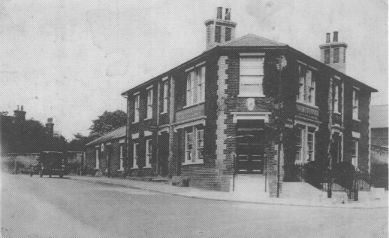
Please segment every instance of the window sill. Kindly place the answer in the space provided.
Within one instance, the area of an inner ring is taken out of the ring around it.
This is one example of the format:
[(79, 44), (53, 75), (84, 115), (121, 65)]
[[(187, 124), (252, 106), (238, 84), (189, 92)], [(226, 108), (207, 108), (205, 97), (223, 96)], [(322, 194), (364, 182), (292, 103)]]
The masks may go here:
[(266, 96), (261, 94), (253, 95), (249, 95), (239, 94), (238, 97), (243, 98), (253, 98), (257, 97), (258, 98), (262, 98)]
[(161, 112), (160, 115), (167, 114), (167, 111), (163, 111), (165, 112)]
[(307, 102), (297, 101), (296, 100), (297, 103), (302, 105), (316, 109), (319, 109), (319, 107), (315, 105), (306, 103)]
[(150, 165), (143, 167), (145, 169), (151, 169), (153, 167)]
[(335, 111), (332, 113), (339, 115), (341, 115), (341, 112), (337, 112)]
[(352, 120), (357, 122), (361, 122), (361, 120), (356, 118), (352, 118)]
[(145, 121), (153, 119), (151, 118), (153, 117), (148, 117), (143, 120)]
[(134, 167), (130, 168), (130, 170), (140, 169), (138, 168), (140, 167)]
[(118, 170), (116, 171), (118, 172), (124, 172), (124, 169), (120, 169)]
[(185, 162), (182, 164), (183, 166), (188, 165), (195, 165), (204, 164), (204, 163), (203, 159), (202, 161), (189, 162)]
[(203, 101), (201, 102), (199, 102), (195, 104), (189, 105), (182, 106), (184, 107), (181, 109), (187, 109), (188, 108), (197, 106), (206, 103)]
[(139, 121), (134, 121), (130, 124), (135, 124), (139, 123)]

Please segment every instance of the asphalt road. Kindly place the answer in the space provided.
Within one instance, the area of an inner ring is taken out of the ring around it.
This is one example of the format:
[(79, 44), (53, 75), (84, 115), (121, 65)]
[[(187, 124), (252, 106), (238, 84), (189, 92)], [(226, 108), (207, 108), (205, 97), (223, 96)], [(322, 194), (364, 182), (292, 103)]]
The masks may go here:
[(52, 178), (35, 176), (2, 174), (1, 193), (1, 224), (3, 237), (146, 237), (325, 237), (388, 237), (387, 220), (387, 209), (356, 209), (322, 208), (250, 204), (207, 200), (181, 197), (115, 186), (95, 184), (67, 179)]

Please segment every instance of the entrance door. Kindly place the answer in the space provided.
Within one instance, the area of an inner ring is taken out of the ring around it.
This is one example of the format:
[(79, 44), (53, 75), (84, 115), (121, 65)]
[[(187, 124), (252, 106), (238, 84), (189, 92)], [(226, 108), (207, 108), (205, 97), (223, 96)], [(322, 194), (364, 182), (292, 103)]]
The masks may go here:
[(163, 176), (167, 176), (168, 174), (168, 167), (169, 147), (169, 134), (165, 132), (163, 132), (159, 137), (159, 172), (158, 170), (159, 175)]
[(243, 120), (237, 122), (237, 139), (236, 137), (237, 145), (237, 172), (243, 174), (263, 174), (264, 166), (264, 120)]

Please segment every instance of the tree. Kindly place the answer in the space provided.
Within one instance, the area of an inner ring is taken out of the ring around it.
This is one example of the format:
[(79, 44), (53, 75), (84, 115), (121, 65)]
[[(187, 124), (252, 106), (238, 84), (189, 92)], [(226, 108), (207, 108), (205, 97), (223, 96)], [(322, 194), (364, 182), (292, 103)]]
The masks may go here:
[(95, 137), (100, 136), (106, 133), (118, 128), (126, 125), (126, 120), (127, 116), (125, 112), (121, 110), (115, 110), (117, 111), (110, 112), (106, 111), (95, 120), (93, 120), (93, 124), (90, 128), (91, 131), (89, 137)]
[(68, 150), (73, 151), (83, 151), (85, 150), (85, 146), (88, 142), (92, 140), (92, 138), (88, 136), (85, 136), (79, 133), (75, 134), (74, 135), (74, 139), (71, 140), (68, 145)]

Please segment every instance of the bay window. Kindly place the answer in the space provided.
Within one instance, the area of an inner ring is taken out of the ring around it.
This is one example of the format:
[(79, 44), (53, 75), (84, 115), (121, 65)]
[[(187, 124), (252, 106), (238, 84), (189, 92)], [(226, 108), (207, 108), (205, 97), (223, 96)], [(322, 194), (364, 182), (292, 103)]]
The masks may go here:
[(124, 170), (124, 157), (125, 155), (124, 156), (125, 151), (124, 153), (124, 148), (125, 144), (121, 143), (119, 149), (119, 157), (120, 159), (119, 170), (122, 171)]
[(263, 86), (262, 86), (264, 74), (264, 55), (251, 55), (247, 56), (240, 56), (240, 74), (239, 97), (263, 97)]

